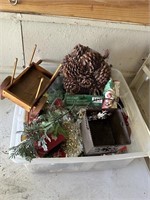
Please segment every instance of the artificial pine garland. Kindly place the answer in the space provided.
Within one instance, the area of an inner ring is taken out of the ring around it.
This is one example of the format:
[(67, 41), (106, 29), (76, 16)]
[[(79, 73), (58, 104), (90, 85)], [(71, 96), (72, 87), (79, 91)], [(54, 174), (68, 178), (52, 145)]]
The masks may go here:
[[(34, 158), (38, 157), (37, 148), (38, 147), (42, 147), (45, 151), (47, 150), (46, 141), (46, 140), (51, 141), (51, 139), (52, 137), (52, 139), (56, 140), (59, 134), (63, 134), (65, 138), (67, 138), (68, 132), (65, 127), (65, 122), (71, 121), (74, 122), (78, 119), (77, 115), (77, 111), (75, 107), (73, 105), (70, 109), (59, 106), (54, 105), (57, 100), (57, 105), (58, 103), (58, 99), (56, 99), (51, 105), (48, 103), (46, 104), (42, 114), (41, 114), (34, 120), (29, 124), (24, 123), (24, 131), (22, 131), (22, 132), (26, 139), (23, 141), (18, 145), (11, 148), (10, 147), (11, 153), (10, 158), (14, 158), (18, 155), (25, 158), (27, 161), (31, 161)], [(49, 137), (49, 133), (51, 137), (51, 138)], [(61, 102), (60, 98), (59, 101)]]

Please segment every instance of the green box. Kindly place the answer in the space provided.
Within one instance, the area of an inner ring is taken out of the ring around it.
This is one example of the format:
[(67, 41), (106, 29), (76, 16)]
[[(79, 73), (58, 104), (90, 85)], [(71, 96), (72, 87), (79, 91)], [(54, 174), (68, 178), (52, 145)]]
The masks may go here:
[(104, 97), (104, 96), (87, 95), (80, 94), (74, 95), (73, 95), (66, 93), (65, 96), (65, 104), (68, 106), (74, 105), (79, 106), (102, 106), (103, 101)]

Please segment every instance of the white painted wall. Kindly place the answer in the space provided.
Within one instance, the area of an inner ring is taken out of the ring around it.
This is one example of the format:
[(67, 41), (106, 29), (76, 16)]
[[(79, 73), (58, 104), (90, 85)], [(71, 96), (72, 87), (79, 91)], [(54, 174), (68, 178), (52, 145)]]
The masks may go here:
[(10, 72), (16, 56), (20, 59), (18, 71), (22, 69), (23, 64), (23, 53), (21, 37), (21, 28), (20, 23), (22, 23), (23, 37), (23, 43), (25, 51), (26, 66), (29, 63), (34, 45), (37, 44), (38, 46), (34, 59), (36, 61), (39, 59), (48, 59), (57, 61), (61, 61), (65, 55), (69, 53), (74, 46), (79, 43), (86, 45), (102, 53), (106, 49), (110, 49), (110, 55), (109, 62), (115, 67), (121, 70), (126, 77), (133, 77), (143, 62), (143, 58), (147, 56), (150, 50), (150, 27), (146, 27), (141, 25), (104, 22), (93, 20), (76, 19), (63, 17), (53, 17), (29, 15), (25, 15), (9, 13), (0, 13), (0, 47), (0, 72)]
[(20, 25), (19, 20), (17, 23), (12, 20), (0, 19), (0, 69), (3, 68), (6, 72), (8, 69), (8, 67), (12, 66), (14, 62), (16, 57), (20, 58), (19, 59), (19, 63), (18, 63), (21, 67), (22, 63), (22, 49), (21, 40)]

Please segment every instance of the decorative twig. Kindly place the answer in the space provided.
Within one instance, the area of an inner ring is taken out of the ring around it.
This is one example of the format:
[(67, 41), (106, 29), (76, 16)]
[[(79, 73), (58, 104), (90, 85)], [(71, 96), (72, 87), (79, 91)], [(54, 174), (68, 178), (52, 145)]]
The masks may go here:
[[(68, 111), (56, 118), (55, 117), (53, 122), (51, 122), (44, 127), (46, 128), (52, 126), (50, 125), (57, 123), (55, 122), (59, 122), (60, 118), (61, 119), (71, 111), (72, 111), (75, 105), (74, 104), (71, 106), (72, 107), (68, 109)], [(55, 98), (54, 102), (56, 100)]]
[(35, 100), (38, 96), (41, 88), (42, 83), (44, 79), (43, 76), (40, 80), (40, 82), (36, 93)]
[(30, 61), (29, 66), (31, 65), (33, 58), (34, 57), (37, 46), (35, 43), (35, 46), (33, 50), (32, 56)]
[(13, 82), (16, 70), (18, 59), (17, 57), (14, 65), (13, 73), (11, 81), (11, 85)]

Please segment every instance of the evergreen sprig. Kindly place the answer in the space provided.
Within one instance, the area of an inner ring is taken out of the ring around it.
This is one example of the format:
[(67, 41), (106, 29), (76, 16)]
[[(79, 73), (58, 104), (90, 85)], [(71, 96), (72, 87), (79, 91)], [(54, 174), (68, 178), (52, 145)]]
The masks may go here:
[(38, 120), (34, 120), (29, 124), (24, 123), (24, 131), (22, 131), (26, 138), (27, 139), (23, 141), (18, 145), (11, 148), (10, 149), (11, 151), (10, 158), (14, 158), (18, 155), (25, 158), (28, 161), (30, 161), (38, 156), (35, 145), (35, 143), (40, 144), (43, 148), (44, 149), (46, 145), (46, 143), (45, 139), (51, 140), (50, 139), (47, 135), (51, 133), (51, 137), (53, 138), (57, 138), (59, 134), (63, 134), (66, 138), (67, 132), (63, 126), (63, 124), (67, 118), (67, 114), (72, 114), (72, 115), (75, 120), (74, 107), (73, 105), (70, 109), (64, 108), (56, 108), (54, 104), (52, 102), (51, 106), (47, 106), (47, 110), (36, 119)]
[(22, 142), (18, 145), (11, 148), (10, 149), (11, 153), (10, 158), (14, 158), (18, 155), (19, 155), (24, 158), (28, 161), (31, 162), (32, 159), (37, 157), (37, 153), (34, 147), (34, 141), (30, 139), (28, 139)]

